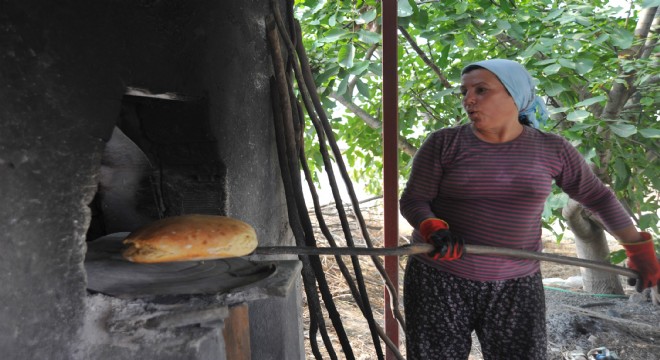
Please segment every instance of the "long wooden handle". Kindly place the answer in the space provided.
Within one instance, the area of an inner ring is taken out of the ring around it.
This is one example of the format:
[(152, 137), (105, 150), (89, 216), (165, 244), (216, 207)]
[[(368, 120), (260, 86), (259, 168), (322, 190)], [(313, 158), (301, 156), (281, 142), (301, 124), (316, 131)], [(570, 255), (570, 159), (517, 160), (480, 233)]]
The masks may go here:
[[(284, 254), (303, 255), (329, 255), (340, 256), (344, 255), (351, 256), (355, 255), (360, 256), (396, 256), (420, 254), (424, 254), (433, 251), (434, 246), (430, 244), (413, 244), (390, 248), (341, 247), (323, 247), (319, 248), (311, 247), (282, 246), (266, 247), (257, 247), (253, 254), (266, 255)], [(464, 245), (464, 253), (480, 255), (489, 255), (546, 261), (604, 271), (632, 278), (640, 277), (636, 271), (626, 268), (610, 264), (610, 263), (565, 256), (524, 250), (478, 245)]]

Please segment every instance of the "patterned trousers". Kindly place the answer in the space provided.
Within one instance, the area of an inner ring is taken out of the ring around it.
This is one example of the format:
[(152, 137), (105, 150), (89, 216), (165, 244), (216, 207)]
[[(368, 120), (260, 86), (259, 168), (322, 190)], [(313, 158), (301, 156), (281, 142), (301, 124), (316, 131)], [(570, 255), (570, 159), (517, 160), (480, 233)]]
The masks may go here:
[(475, 281), (453, 276), (411, 257), (407, 265), (404, 278), (404, 303), (406, 322), (406, 347), (408, 360), (461, 360), (468, 359), (472, 343), (471, 337), (472, 331), (476, 332), (485, 360), (545, 360), (547, 356), (547, 346), (545, 316), (545, 298), (541, 274), (537, 273), (526, 277), (500, 281)]

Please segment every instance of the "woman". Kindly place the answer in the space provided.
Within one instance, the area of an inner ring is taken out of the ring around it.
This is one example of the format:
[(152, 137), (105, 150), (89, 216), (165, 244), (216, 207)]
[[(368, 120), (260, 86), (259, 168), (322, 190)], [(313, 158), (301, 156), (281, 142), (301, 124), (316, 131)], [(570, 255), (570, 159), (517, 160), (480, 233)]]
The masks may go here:
[(437, 248), (432, 254), (412, 257), (407, 266), (404, 281), (404, 304), (406, 311), (406, 343), (409, 359), (467, 359), (471, 348), (471, 334), (474, 329), (478, 336), (485, 359), (546, 359), (546, 337), (544, 293), (539, 261), (463, 254), (463, 243), (541, 251), (541, 215), (553, 181), (570, 196), (598, 216), (606, 227), (626, 247), (630, 266), (642, 274), (641, 287), (657, 286), (660, 269), (649, 234), (638, 232), (612, 192), (599, 181), (579, 153), (564, 138), (537, 130), (537, 109), (543, 121), (547, 117), (543, 103), (536, 94), (532, 78), (520, 64), (510, 60), (494, 59), (475, 63), (462, 70), (463, 106), (470, 120), (469, 124), (440, 130), (431, 134), (416, 155), (409, 180), (400, 201), (401, 212), (414, 228), (413, 241), (433, 243)]

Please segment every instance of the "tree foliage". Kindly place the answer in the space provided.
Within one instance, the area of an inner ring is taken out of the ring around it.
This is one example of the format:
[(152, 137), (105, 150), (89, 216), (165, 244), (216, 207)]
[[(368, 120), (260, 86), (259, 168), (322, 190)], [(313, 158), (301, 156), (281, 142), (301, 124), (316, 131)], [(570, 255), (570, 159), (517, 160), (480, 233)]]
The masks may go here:
[[(399, 136), (401, 185), (405, 183), (415, 151), (431, 131), (466, 122), (458, 90), (461, 69), (469, 63), (489, 58), (506, 58), (520, 61), (538, 81), (539, 94), (546, 98), (552, 117), (544, 126), (544, 130), (561, 134), (572, 142), (594, 166), (596, 172), (628, 207), (640, 228), (658, 232), (660, 170), (658, 158), (660, 151), (659, 101), (660, 57), (657, 44), (660, 0), (647, 0), (626, 4), (625, 8), (608, 5), (607, 1), (495, 0), (398, 0), (399, 47)], [(367, 184), (367, 191), (380, 193), (382, 168), (381, 147), (381, 17), (380, 0), (296, 0), (295, 7), (318, 88), (328, 113), (332, 115), (335, 136), (346, 143), (345, 159), (354, 171), (353, 178)], [(557, 189), (547, 202), (544, 218), (547, 225), (561, 219), (560, 209), (566, 202), (566, 196)], [(309, 128), (306, 145), (311, 165), (315, 164), (314, 135)]]

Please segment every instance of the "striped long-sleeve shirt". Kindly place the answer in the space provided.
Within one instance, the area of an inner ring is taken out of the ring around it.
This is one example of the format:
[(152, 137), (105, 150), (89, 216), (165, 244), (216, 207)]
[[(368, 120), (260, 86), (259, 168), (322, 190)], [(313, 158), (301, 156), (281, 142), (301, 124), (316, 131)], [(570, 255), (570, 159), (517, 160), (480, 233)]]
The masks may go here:
[[(467, 244), (496, 246), (541, 252), (541, 216), (546, 198), (550, 194), (553, 180), (567, 194), (598, 216), (609, 230), (617, 230), (632, 225), (632, 221), (612, 192), (596, 177), (577, 150), (562, 137), (525, 126), (522, 135), (510, 142), (493, 144), (482, 141), (474, 135), (469, 125), (434, 131), (424, 143), (415, 156), (410, 177), (400, 200), (401, 213), (416, 230), (424, 219), (436, 217), (445, 220), (453, 233), (461, 234)], [(466, 278), (481, 281), (510, 279), (530, 275), (539, 270), (539, 261), (467, 254), (462, 259), (454, 261), (434, 261), (425, 255), (420, 258), (449, 273)], [(422, 242), (421, 235), (415, 230), (413, 236), (415, 242)]]

